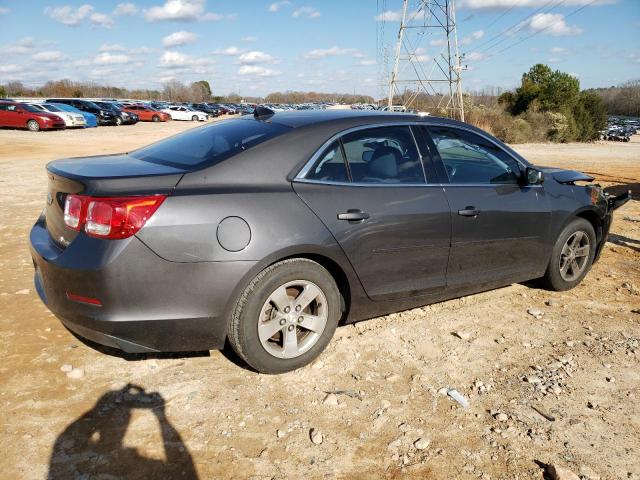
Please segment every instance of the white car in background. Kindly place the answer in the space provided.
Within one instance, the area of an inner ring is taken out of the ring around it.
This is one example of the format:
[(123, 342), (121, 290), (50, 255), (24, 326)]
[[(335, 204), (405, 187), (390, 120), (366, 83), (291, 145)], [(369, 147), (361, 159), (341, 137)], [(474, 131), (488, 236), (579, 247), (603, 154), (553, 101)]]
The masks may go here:
[(161, 110), (161, 111), (169, 114), (173, 120), (201, 121), (205, 121), (208, 119), (208, 115), (203, 112), (191, 109), (189, 107), (181, 106), (172, 106), (167, 108)]
[(66, 112), (56, 106), (48, 104), (39, 104), (33, 103), (28, 105), (30, 105), (42, 111), (52, 113), (60, 117), (64, 120), (66, 128), (84, 128), (86, 125), (86, 121), (83, 115), (78, 113)]

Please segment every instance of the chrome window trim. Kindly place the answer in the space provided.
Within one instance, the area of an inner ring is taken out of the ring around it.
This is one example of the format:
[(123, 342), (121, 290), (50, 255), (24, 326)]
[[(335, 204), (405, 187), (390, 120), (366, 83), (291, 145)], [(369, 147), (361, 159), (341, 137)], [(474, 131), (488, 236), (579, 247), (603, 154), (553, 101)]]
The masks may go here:
[(445, 189), (448, 187), (472, 187), (493, 188), (511, 186), (521, 188), (541, 188), (544, 186), (539, 184), (533, 185), (522, 185), (510, 183), (496, 183), (492, 184), (482, 183), (402, 183), (387, 184), (383, 183), (344, 182), (319, 180), (302, 178), (297, 178), (293, 180), (297, 183), (302, 183), (322, 185), (361, 187), (400, 187), (404, 188), (417, 187), (437, 187)]
[[(386, 187), (393, 186), (407, 187), (418, 186), (472, 186), (477, 187), (481, 186), (490, 187), (501, 185), (515, 185), (510, 183), (498, 184), (489, 184), (479, 183), (475, 184), (467, 183), (429, 183), (425, 170), (424, 175), (426, 183), (406, 184), (382, 184), (326, 181), (306, 179), (305, 177), (322, 154), (333, 142), (350, 133), (363, 130), (386, 127), (408, 126), (435, 127), (442, 127), (463, 130), (477, 135), (490, 142), (510, 157), (521, 167), (526, 169), (527, 165), (525, 164), (484, 133), (462, 125), (454, 125), (444, 122), (428, 122), (406, 121), (404, 122), (393, 122), (362, 125), (349, 128), (335, 134), (320, 146), (305, 164), (294, 178), (293, 181), (307, 183), (337, 185), (366, 186), (382, 186)], [(417, 150), (422, 162), (422, 167), (424, 171), (424, 161), (418, 144), (412, 129), (410, 129), (411, 134)], [(535, 185), (529, 185), (526, 187), (532, 187)]]

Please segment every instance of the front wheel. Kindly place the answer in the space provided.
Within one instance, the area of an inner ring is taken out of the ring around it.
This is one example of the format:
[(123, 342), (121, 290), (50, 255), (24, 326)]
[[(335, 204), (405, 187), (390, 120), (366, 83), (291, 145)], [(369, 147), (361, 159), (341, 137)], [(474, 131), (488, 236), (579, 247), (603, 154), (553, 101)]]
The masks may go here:
[(35, 132), (40, 130), (40, 126), (38, 122), (37, 121), (32, 119), (33, 120), (29, 120), (26, 125), (28, 129), (28, 130), (33, 131)]
[(119, 117), (117, 117), (115, 122), (117, 126), (123, 125), (121, 124), (123, 123), (121, 118)]
[(231, 345), (240, 357), (259, 372), (274, 374), (294, 370), (308, 364), (324, 350), (334, 333), (341, 315), (340, 294), (334, 280), (327, 270), (317, 263), (307, 259), (289, 259), (277, 263), (265, 269), (252, 280), (238, 299), (229, 325), (228, 334)]
[(158, 115), (154, 115), (152, 118), (152, 121), (155, 122), (159, 122), (160, 120), (160, 119)]
[(193, 115), (191, 119), (191, 120), (195, 122), (196, 121), (198, 121), (198, 117), (197, 115)]
[(563, 229), (554, 246), (547, 270), (543, 279), (547, 286), (552, 290), (563, 291), (571, 289), (581, 282), (588, 272), (594, 259), (596, 248), (596, 235), (593, 226), (586, 220), (582, 218), (576, 218)]

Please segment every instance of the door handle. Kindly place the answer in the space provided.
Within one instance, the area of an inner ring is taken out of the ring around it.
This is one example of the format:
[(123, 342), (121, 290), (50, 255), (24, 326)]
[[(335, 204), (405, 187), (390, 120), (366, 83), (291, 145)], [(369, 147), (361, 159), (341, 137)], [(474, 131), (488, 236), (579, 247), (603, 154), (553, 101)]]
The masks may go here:
[(480, 210), (479, 210), (472, 206), (466, 206), (465, 209), (458, 210), (458, 214), (462, 216), (469, 217), (476, 217), (480, 214)]
[(340, 220), (345, 220), (351, 222), (358, 223), (370, 218), (369, 214), (358, 209), (350, 209), (346, 211), (348, 212), (340, 213), (336, 216)]

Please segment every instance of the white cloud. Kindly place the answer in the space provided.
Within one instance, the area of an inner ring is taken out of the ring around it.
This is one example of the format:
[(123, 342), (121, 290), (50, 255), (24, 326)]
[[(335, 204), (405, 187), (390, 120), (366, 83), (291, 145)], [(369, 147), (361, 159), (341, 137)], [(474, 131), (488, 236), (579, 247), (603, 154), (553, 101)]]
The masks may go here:
[(400, 10), (395, 11), (387, 10), (376, 16), (373, 18), (377, 21), (393, 22), (397, 22), (401, 21), (402, 17), (402, 11)]
[(117, 16), (128, 15), (135, 15), (139, 9), (132, 3), (119, 3), (113, 11), (113, 15)]
[(230, 15), (224, 15), (211, 12), (205, 12), (205, 0), (166, 0), (162, 6), (156, 6), (144, 10), (144, 15), (148, 22), (167, 21), (213, 21), (236, 18), (234, 14)]
[(93, 63), (99, 65), (121, 65), (129, 63), (131, 59), (128, 55), (122, 54), (114, 54), (107, 52), (103, 52), (98, 55), (93, 59)]
[(124, 52), (128, 50), (122, 45), (120, 44), (111, 44), (105, 43), (100, 46), (98, 51), (101, 52)]
[(467, 54), (466, 54), (464, 58), (464, 60), (475, 61), (481, 61), (489, 57), (488, 56), (488, 55), (484, 53), (476, 52), (471, 52)]
[(251, 51), (240, 54), (238, 58), (238, 63), (242, 65), (254, 65), (260, 63), (278, 63), (277, 59), (268, 54), (264, 52), (258, 51)]
[(555, 58), (550, 58), (548, 59), (548, 63), (558, 63), (562, 61), (562, 59), (561, 58), (553, 57)]
[(196, 58), (177, 51), (166, 51), (162, 56), (160, 62), (160, 66), (167, 68), (180, 68), (207, 65), (211, 63), (209, 60)]
[(254, 42), (258, 40), (257, 37), (253, 36), (247, 36), (240, 39), (244, 42)]
[(35, 43), (31, 37), (26, 37), (16, 42), (0, 48), (0, 53), (8, 55), (22, 55), (32, 53), (36, 46)]
[(472, 43), (473, 41), (481, 39), (484, 35), (484, 31), (483, 30), (479, 30), (473, 32), (468, 36), (463, 37), (461, 40), (461, 44), (463, 45), (467, 45)]
[(68, 26), (78, 26), (87, 19), (93, 25), (108, 28), (113, 27), (113, 21), (109, 15), (102, 13), (96, 12), (94, 7), (89, 4), (84, 4), (77, 8), (71, 6), (51, 7), (45, 8), (44, 13), (54, 20)]
[(270, 77), (275, 76), (280, 74), (280, 72), (274, 70), (259, 66), (255, 65), (244, 65), (239, 68), (238, 73), (240, 75), (250, 75), (262, 77)]
[(223, 49), (217, 49), (212, 52), (213, 55), (230, 56), (238, 56), (245, 52), (244, 51), (235, 46), (231, 46)]
[(15, 64), (10, 64), (6, 65), (0, 65), (0, 73), (6, 74), (17, 73), (23, 71), (23, 67)]
[(8, 8), (0, 7), (0, 15), (4, 15), (9, 13), (11, 11)]
[(575, 26), (571, 26), (566, 23), (564, 15), (560, 14), (540, 13), (521, 23), (520, 26), (528, 29), (534, 32), (542, 32), (549, 35), (556, 36), (569, 36), (581, 34), (583, 30)]
[(35, 54), (31, 57), (33, 61), (40, 62), (54, 62), (62, 60), (64, 57), (60, 51), (43, 51)]
[(320, 17), (321, 15), (319, 11), (316, 8), (308, 6), (304, 6), (295, 10), (292, 14), (292, 18), (303, 18), (312, 19)]
[(97, 13), (92, 13), (89, 17), (90, 22), (94, 25), (100, 26), (106, 28), (113, 28), (114, 23), (110, 16), (105, 14), (95, 12)]
[(432, 40), (429, 42), (431, 46), (433, 46), (440, 47), (445, 45), (446, 43), (446, 39), (444, 38), (438, 38), (440, 39), (436, 39)]
[[(539, 7), (541, 2), (538, 0), (463, 0), (458, 4), (458, 8), (479, 9), (505, 9), (513, 7)], [(614, 4), (618, 0), (596, 0), (595, 2), (592, 0), (565, 0), (561, 3), (565, 6), (573, 6), (600, 5)]]
[(564, 54), (568, 52), (566, 48), (562, 47), (553, 47), (550, 49), (551, 53), (560, 54)]
[(195, 43), (198, 37), (195, 33), (186, 31), (177, 31), (163, 38), (162, 43), (165, 48), (169, 48), (179, 46)]
[(282, 0), (284, 1), (278, 1), (273, 3), (269, 5), (268, 10), (270, 12), (276, 12), (283, 8), (291, 5), (291, 2), (287, 0)]
[(304, 54), (304, 58), (309, 59), (319, 59), (331, 56), (335, 56), (352, 54), (356, 52), (356, 50), (352, 48), (341, 48), (337, 46), (333, 46), (333, 47), (325, 49), (315, 49), (308, 52)]
[(55, 8), (49, 7), (45, 8), (44, 13), (51, 18), (65, 25), (72, 26), (76, 26), (80, 24), (95, 10), (93, 6), (85, 3), (76, 9), (70, 6), (54, 7)]
[(376, 61), (371, 59), (363, 59), (359, 61), (358, 60), (357, 65), (365, 66), (374, 65), (376, 64)]

